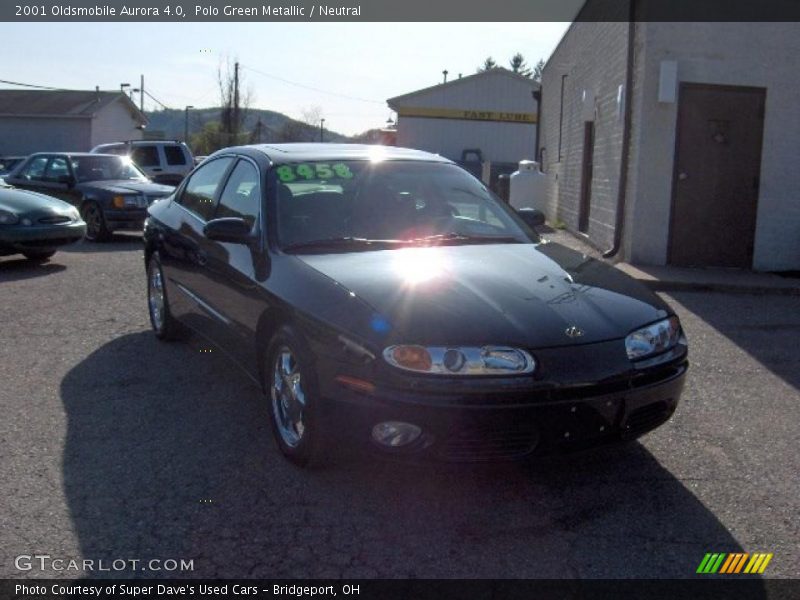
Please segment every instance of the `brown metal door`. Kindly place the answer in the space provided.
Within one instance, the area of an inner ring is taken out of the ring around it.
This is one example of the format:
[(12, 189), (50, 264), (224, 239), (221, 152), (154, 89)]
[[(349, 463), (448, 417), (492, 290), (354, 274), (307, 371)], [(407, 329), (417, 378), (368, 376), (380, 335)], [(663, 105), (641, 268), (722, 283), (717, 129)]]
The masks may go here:
[(681, 266), (710, 266), (751, 268), (752, 262), (757, 208), (765, 97), (765, 89), (691, 84), (681, 84), (679, 101), (669, 258), (670, 264)]

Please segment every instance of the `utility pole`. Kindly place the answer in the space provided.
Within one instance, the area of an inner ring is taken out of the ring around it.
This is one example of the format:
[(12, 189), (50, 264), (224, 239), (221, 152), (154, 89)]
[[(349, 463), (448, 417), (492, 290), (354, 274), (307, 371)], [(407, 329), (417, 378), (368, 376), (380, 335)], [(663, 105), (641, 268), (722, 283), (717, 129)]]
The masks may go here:
[(184, 142), (188, 144), (189, 137), (189, 110), (195, 107), (188, 105), (185, 108), (185, 112), (184, 135)]
[(324, 125), (325, 119), (321, 117), (320, 124), (320, 142), (324, 142)]
[(143, 74), (141, 75), (140, 76), (140, 85), (139, 89), (140, 97), (140, 110), (143, 114), (144, 112), (144, 78)]
[(234, 65), (234, 91), (232, 123), (232, 133), (234, 137), (233, 142), (234, 144), (238, 143), (239, 123), (239, 62), (237, 61)]

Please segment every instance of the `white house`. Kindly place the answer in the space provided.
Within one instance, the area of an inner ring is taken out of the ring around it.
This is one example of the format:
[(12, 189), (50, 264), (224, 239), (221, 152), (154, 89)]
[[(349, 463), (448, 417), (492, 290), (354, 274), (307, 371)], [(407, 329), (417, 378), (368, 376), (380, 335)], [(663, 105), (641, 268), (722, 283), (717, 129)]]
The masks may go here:
[(387, 104), (398, 114), (396, 142), (398, 146), (415, 148), (439, 154), (453, 160), (461, 160), (464, 150), (479, 150), (484, 161), (514, 163), (534, 156), (537, 121), (537, 103), (532, 94), (540, 86), (534, 81), (503, 68), (496, 68), (388, 99)]
[(100, 143), (141, 139), (143, 130), (147, 123), (146, 117), (125, 93), (97, 91), (0, 90), (0, 155), (24, 155), (40, 151), (87, 151)]

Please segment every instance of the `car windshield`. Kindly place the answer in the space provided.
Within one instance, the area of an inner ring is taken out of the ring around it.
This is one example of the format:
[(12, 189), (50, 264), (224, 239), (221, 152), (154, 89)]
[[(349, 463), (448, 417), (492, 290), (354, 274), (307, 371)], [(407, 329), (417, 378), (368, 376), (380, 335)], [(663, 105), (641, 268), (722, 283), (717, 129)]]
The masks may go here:
[(284, 250), (302, 252), (349, 251), (413, 245), (524, 243), (539, 242), (538, 237), (504, 204), (495, 198), (480, 181), (455, 165), (435, 162), (403, 161), (372, 162), (364, 160), (319, 162), (280, 165), (273, 169), (277, 188), (277, 223), (279, 243)]
[(72, 158), (72, 167), (78, 182), (85, 182), (101, 180), (128, 180), (147, 181), (146, 176), (127, 157), (113, 156), (81, 156)]

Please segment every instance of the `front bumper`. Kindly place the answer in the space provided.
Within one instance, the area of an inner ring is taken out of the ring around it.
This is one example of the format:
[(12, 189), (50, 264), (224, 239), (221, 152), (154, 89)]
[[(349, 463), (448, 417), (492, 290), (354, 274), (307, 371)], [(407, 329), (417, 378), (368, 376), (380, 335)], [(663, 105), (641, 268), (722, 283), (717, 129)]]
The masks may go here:
[(84, 237), (86, 230), (86, 225), (81, 221), (62, 224), (25, 226), (21, 225), (6, 226), (0, 227), (0, 248), (11, 250), (22, 251), (26, 249), (35, 249), (52, 248), (72, 243), (78, 241)]
[[(498, 388), (495, 405), (458, 403), (458, 398), (449, 398), (446, 406), (438, 405), (435, 399), (420, 394), (412, 395), (377, 389), (370, 395), (348, 390), (323, 395), (323, 421), (340, 439), (360, 446), (411, 458), (429, 458), (460, 462), (521, 459), (533, 456), (573, 451), (637, 438), (667, 421), (675, 410), (684, 384), (688, 363), (684, 356), (680, 361), (648, 371), (646, 376), (613, 384), (530, 392), (529, 397)], [(406, 447), (391, 449), (380, 446), (371, 439), (371, 431), (376, 424), (385, 421), (401, 421), (417, 425), (424, 431), (418, 440)]]
[(144, 208), (141, 209), (138, 208), (134, 209), (123, 209), (121, 210), (107, 209), (103, 212), (108, 230), (129, 230), (142, 231), (144, 226), (144, 222), (147, 216), (147, 210)]

